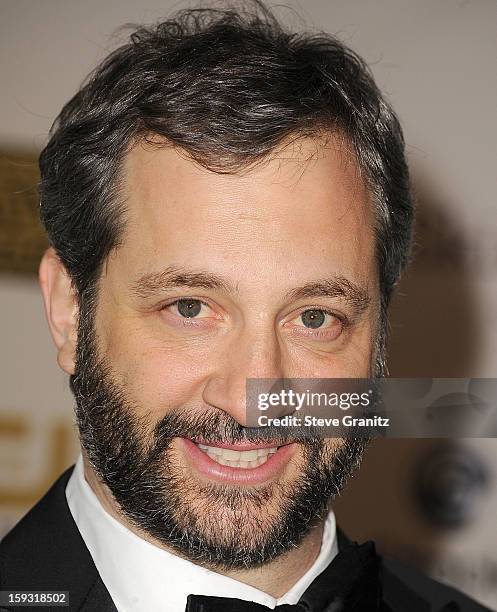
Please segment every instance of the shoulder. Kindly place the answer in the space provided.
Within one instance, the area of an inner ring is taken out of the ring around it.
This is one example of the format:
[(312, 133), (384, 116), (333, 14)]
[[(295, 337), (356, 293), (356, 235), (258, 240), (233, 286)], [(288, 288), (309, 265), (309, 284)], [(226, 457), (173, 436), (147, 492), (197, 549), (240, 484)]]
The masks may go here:
[[(421, 572), (398, 561), (378, 554), (382, 590), (383, 612), (490, 612), (492, 611), (454, 588), (433, 580)], [(337, 526), (337, 539), (339, 551), (352, 543), (348, 536)]]
[(65, 489), (74, 468), (69, 468), (54, 484), (47, 493), (5, 537), (0, 543), (0, 590), (61, 591), (68, 592), (71, 609), (83, 612), (116, 612), (116, 608), (102, 580), (73, 518), (66, 500)]
[[(458, 612), (490, 612), (490, 610), (454, 588), (433, 580), (419, 571), (396, 560), (382, 557), (382, 569), (383, 597), (386, 604), (394, 611), (410, 612), (411, 608), (415, 612)], [(412, 602), (412, 607), (406, 607), (406, 601)]]
[(68, 590), (62, 588), (92, 572), (94, 568), (91, 557), (73, 519), (65, 497), (65, 489), (73, 468), (69, 468), (53, 485), (45, 495), (5, 537), (0, 543), (0, 583), (3, 588), (37, 590)]

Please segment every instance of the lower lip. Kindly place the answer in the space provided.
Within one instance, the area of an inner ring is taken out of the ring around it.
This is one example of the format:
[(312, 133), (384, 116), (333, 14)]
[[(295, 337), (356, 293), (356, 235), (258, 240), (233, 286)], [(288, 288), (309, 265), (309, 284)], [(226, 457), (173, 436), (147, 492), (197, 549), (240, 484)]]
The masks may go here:
[(292, 443), (279, 447), (277, 451), (263, 464), (254, 468), (238, 468), (219, 464), (210, 457), (195, 444), (190, 440), (186, 438), (178, 438), (188, 460), (199, 473), (211, 480), (224, 483), (252, 485), (261, 484), (274, 479), (282, 473), (291, 457), (295, 451), (296, 444)]

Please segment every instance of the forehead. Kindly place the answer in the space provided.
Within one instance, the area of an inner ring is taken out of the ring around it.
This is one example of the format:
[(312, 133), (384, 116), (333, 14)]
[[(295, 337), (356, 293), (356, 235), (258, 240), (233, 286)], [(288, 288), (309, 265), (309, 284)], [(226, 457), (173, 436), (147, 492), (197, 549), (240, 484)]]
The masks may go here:
[(249, 272), (261, 279), (277, 271), (287, 278), (304, 274), (310, 266), (324, 273), (341, 273), (346, 268), (356, 276), (356, 280), (366, 280), (371, 276), (374, 256), (374, 213), (369, 194), (354, 158), (340, 140), (331, 137), (326, 140), (303, 138), (283, 146), (260, 164), (237, 173), (215, 173), (197, 165), (182, 151), (170, 146), (160, 148), (137, 144), (126, 157), (123, 167), (123, 189), (127, 212), (124, 240), (117, 256), (125, 258), (128, 272), (142, 273), (168, 265), (199, 265), (225, 269), (231, 263), (233, 272)]

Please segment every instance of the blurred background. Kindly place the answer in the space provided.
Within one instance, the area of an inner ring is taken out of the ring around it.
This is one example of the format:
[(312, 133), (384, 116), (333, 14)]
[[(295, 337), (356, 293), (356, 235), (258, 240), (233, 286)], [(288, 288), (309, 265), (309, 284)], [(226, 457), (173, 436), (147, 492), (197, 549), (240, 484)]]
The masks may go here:
[[(497, 377), (497, 207), (495, 201), (497, 165), (497, 0), (288, 0), (276, 12), (295, 29), (323, 29), (336, 35), (365, 58), (403, 123), (418, 210), (414, 263), (401, 282), (391, 310), (390, 375), (408, 377)], [(51, 122), (96, 63), (126, 38), (119, 27), (127, 23), (151, 23), (188, 4), (166, 0), (0, 0), (0, 538), (73, 461), (78, 449), (72, 415), (72, 400), (65, 376), (58, 370), (37, 284), (36, 269), (46, 243), (37, 218), (37, 156), (46, 141)], [(460, 588), (497, 611), (497, 440), (470, 439), (447, 443), (434, 440), (378, 440), (370, 447), (362, 468), (335, 505), (339, 523), (354, 540), (375, 539), (379, 549)]]

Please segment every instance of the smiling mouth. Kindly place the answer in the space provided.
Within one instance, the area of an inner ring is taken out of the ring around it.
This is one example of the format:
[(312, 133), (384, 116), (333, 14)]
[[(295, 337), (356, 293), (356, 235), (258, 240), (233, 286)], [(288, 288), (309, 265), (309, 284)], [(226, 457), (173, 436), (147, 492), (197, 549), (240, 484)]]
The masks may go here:
[(276, 453), (279, 447), (256, 448), (248, 450), (235, 450), (231, 448), (224, 448), (216, 446), (210, 446), (196, 442), (196, 446), (218, 464), (234, 468), (251, 469), (257, 468), (267, 462), (270, 457)]
[(186, 438), (182, 437), (178, 439), (187, 460), (194, 472), (211, 481), (240, 486), (254, 486), (264, 484), (276, 479), (281, 478), (297, 448), (295, 443), (272, 439), (263, 443), (245, 442), (232, 443), (224, 441)]

